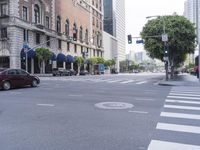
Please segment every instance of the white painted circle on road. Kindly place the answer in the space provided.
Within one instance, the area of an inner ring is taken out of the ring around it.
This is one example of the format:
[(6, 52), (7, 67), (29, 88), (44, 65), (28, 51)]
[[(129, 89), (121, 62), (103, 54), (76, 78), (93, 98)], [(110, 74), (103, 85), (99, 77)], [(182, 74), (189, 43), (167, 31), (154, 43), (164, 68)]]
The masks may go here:
[(134, 107), (134, 105), (129, 103), (119, 102), (103, 102), (95, 104), (95, 108), (96, 107), (103, 109), (117, 109), (115, 110), (120, 109), (129, 109)]

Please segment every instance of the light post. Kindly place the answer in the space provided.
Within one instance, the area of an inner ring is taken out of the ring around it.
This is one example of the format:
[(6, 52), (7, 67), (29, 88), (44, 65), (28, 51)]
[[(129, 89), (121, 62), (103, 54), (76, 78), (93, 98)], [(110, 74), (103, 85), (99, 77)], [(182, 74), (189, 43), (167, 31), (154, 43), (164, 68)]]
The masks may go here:
[(163, 29), (162, 40), (164, 43), (164, 55), (163, 59), (165, 63), (166, 76), (166, 80), (170, 79), (168, 77), (168, 62), (169, 64), (168, 50), (166, 49), (167, 45), (168, 38), (168, 34), (166, 34), (166, 27), (165, 20), (163, 16), (157, 16), (159, 15), (155, 16), (150, 16), (146, 17), (147, 19), (155, 17), (160, 17), (162, 19), (163, 23)]

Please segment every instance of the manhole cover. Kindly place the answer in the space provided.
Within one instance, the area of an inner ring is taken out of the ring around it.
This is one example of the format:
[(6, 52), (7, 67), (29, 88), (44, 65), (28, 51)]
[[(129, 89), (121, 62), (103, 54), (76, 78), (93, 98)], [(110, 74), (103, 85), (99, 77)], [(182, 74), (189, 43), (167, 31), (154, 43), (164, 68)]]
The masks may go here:
[(96, 107), (103, 109), (129, 109), (135, 106), (129, 103), (119, 102), (102, 102), (100, 103), (95, 104)]

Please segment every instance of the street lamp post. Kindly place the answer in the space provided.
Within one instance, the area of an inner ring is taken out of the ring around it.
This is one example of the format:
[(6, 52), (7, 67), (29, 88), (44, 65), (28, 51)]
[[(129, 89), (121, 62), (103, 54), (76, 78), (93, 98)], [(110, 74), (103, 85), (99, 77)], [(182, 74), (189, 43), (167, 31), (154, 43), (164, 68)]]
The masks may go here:
[(162, 40), (164, 43), (164, 58), (163, 59), (165, 63), (166, 76), (166, 80), (170, 79), (168, 77), (168, 63), (169, 59), (168, 54), (168, 50), (165, 48), (167, 47), (168, 35), (166, 33), (166, 27), (165, 20), (163, 16), (149, 16), (145, 18), (147, 18), (147, 19), (155, 17), (161, 17), (163, 22), (163, 29)]

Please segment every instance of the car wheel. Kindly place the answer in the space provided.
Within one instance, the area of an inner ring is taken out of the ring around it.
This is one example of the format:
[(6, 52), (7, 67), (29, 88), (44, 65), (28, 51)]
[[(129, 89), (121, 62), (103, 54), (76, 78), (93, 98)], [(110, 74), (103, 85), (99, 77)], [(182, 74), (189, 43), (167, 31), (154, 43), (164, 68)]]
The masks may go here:
[(37, 87), (38, 83), (36, 79), (35, 78), (32, 82), (31, 86), (33, 87)]
[(3, 89), (6, 90), (10, 90), (11, 88), (11, 83), (9, 81), (5, 81), (3, 84)]

